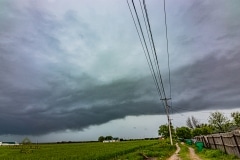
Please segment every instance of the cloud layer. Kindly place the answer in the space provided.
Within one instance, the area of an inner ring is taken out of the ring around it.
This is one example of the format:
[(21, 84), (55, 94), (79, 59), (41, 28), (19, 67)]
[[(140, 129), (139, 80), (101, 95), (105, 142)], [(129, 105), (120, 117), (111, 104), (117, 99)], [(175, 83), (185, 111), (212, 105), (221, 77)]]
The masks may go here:
[[(160, 102), (134, 27), (126, 4), (121, 1), (107, 1), (97, 4), (91, 1), (85, 2), (70, 1), (67, 3), (63, 1), (54, 1), (34, 2), (25, 0), (18, 3), (11, 1), (0, 1), (2, 7), (0, 14), (0, 124), (1, 129), (0, 134), (31, 134), (36, 135), (69, 129), (74, 130), (81, 130), (91, 125), (99, 125), (115, 119), (120, 119), (130, 115), (146, 115), (165, 114)], [(233, 3), (222, 1), (214, 1), (188, 2), (179, 4), (175, 1), (167, 3), (171, 64), (173, 107), (173, 112), (180, 112), (216, 109), (237, 108), (240, 100), (239, 87), (240, 78), (238, 74), (240, 57), (239, 49), (240, 31), (240, 23), (237, 19), (240, 13), (237, 7), (238, 1)], [(167, 61), (165, 52), (166, 48), (164, 34), (163, 16), (158, 7), (163, 5), (157, 1), (147, 3), (159, 54), (163, 76), (167, 78)], [(169, 90), (168, 79), (165, 79), (166, 89)]]

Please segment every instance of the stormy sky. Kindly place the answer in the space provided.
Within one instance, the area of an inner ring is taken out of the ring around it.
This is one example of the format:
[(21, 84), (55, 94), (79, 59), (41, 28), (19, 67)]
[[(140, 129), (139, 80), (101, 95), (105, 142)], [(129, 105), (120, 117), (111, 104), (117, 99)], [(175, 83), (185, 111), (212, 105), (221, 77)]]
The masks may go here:
[[(0, 135), (28, 135), (39, 136), (62, 132), (67, 135), (78, 133), (84, 134), (95, 132), (95, 136), (102, 134), (112, 134), (116, 126), (129, 126), (136, 130), (138, 124), (152, 123), (158, 126), (167, 122), (157, 122), (156, 116), (161, 116), (161, 119), (165, 119), (165, 113), (160, 101), (136, 31), (126, 1), (122, 0), (34, 0), (0, 0), (0, 8), (0, 127)], [(240, 49), (240, 0), (213, 0), (209, 1), (185, 0), (180, 2), (176, 0), (166, 0), (172, 91), (172, 115), (183, 115), (191, 110), (193, 114), (205, 111), (239, 109), (240, 99)], [(165, 87), (168, 96), (169, 94), (167, 59), (163, 5), (163, 0), (147, 0), (146, 3)], [(185, 125), (186, 117), (182, 116), (181, 125)], [(135, 1), (136, 7), (140, 8), (138, 1)], [(142, 126), (143, 131), (148, 129)]]

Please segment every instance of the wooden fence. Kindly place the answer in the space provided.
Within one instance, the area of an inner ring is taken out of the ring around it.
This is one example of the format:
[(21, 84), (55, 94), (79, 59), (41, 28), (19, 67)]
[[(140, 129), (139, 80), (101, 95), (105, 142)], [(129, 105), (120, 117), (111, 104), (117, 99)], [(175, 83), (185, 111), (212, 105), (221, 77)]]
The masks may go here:
[(197, 141), (200, 141), (204, 143), (204, 147), (214, 149), (218, 149), (226, 153), (227, 154), (232, 154), (238, 156), (240, 159), (240, 130), (226, 133), (213, 134), (204, 136), (196, 136)]

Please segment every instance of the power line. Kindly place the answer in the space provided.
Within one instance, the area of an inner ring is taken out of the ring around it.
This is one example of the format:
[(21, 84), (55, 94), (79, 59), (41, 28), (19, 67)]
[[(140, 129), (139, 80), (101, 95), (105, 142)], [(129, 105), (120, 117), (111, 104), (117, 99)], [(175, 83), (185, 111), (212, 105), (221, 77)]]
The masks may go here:
[[(144, 53), (147, 60), (148, 65), (152, 75), (153, 77), (153, 72), (151, 67), (150, 64), (149, 60), (148, 60), (146, 52), (141, 38), (139, 31), (137, 27), (137, 25), (134, 18), (131, 8), (129, 4), (128, 0), (126, 0), (131, 14), (135, 27), (137, 31), (138, 36), (140, 40), (142, 48), (143, 48)], [(156, 83), (155, 80), (154, 83)]]
[[(153, 47), (154, 48), (155, 47), (151, 38), (150, 39), (150, 35), (151, 31), (150, 33), (151, 28), (149, 29), (148, 30), (148, 25), (146, 21), (148, 21), (146, 19), (148, 18), (144, 18), (148, 15), (145, 15), (143, 10), (144, 10), (142, 6), (142, 4), (140, 0), (139, 1), (139, 2), (141, 9), (144, 21), (144, 22), (146, 29), (148, 37), (149, 42), (151, 49), (153, 57), (155, 56), (154, 53)], [(157, 67), (157, 63), (155, 58), (153, 58), (155, 63), (156, 69)], [(166, 107), (164, 107), (166, 114), (167, 112)], [(162, 94), (161, 93), (160, 100), (162, 98)], [(163, 102), (164, 101), (161, 101), (163, 105), (164, 106), (165, 106)], [(159, 83), (158, 81), (157, 83)]]
[(172, 110), (176, 111), (174, 112), (181, 115), (181, 116), (185, 116), (184, 115), (176, 110), (177, 109), (172, 108)]
[[(153, 65), (149, 51), (143, 31), (139, 18), (134, 1), (135, 0), (132, 0), (132, 3), (137, 20), (140, 31), (140, 32), (139, 32), (136, 21), (135, 20), (129, 3), (128, 0), (127, 1), (127, 3), (132, 17), (134, 22), (135, 27), (137, 31), (143, 49), (151, 71), (155, 84), (160, 95), (160, 98), (164, 100), (166, 99), (166, 94), (160, 69), (158, 58), (152, 32), (146, 5), (145, 0), (143, 0), (143, 4), (145, 13), (144, 15), (143, 10), (142, 3), (139, 1), (141, 8), (148, 36), (150, 45), (152, 50), (153, 56), (153, 61), (155, 62), (156, 72), (155, 70), (153, 66)], [(169, 55), (169, 51), (168, 54), (168, 59), (169, 79), (169, 84), (171, 87), (170, 76), (170, 72)], [(166, 17), (165, 19), (165, 20), (166, 30), (167, 28), (166, 21)], [(166, 31), (166, 36), (168, 42), (167, 33), (167, 29)], [(171, 97), (171, 88), (170, 90), (170, 99)], [(166, 10), (164, 8), (164, 10), (166, 14)], [(167, 47), (167, 52), (168, 50), (168, 45)], [(157, 77), (156, 75), (158, 75), (158, 79)], [(145, 44), (145, 48), (144, 46)]]
[[(146, 28), (149, 32), (150, 36), (150, 39), (149, 37), (151, 44), (150, 42), (150, 46), (152, 43), (153, 51), (154, 49), (153, 56), (154, 58), (155, 56), (154, 60), (156, 67), (156, 68), (158, 75), (160, 85), (161, 83), (161, 87), (163, 94), (164, 98), (159, 97), (162, 99), (160, 100), (165, 100), (165, 104), (164, 105), (165, 111), (168, 117), (169, 117), (168, 113), (169, 114), (168, 108), (169, 110), (168, 106), (169, 107), (166, 100), (167, 100), (166, 97), (165, 91), (162, 79), (159, 65), (157, 55), (155, 46), (152, 33), (150, 24), (148, 14), (146, 5), (145, 0), (143, 0), (143, 4), (146, 17), (146, 19), (145, 24), (147, 25), (146, 27)], [(147, 24), (146, 24), (146, 20), (147, 22)], [(144, 18), (144, 13), (143, 16)], [(145, 21), (145, 18), (144, 19)]]
[[(144, 53), (147, 60), (148, 65), (152, 75), (153, 77), (153, 73), (151, 72), (153, 72), (151, 67), (150, 64), (149, 60), (148, 60), (147, 56), (143, 43), (139, 32), (134, 18), (131, 8), (129, 4), (128, 0), (126, 0), (131, 14), (134, 24), (138, 34), (138, 36), (140, 40)], [(156, 83), (155, 80), (154, 83)]]
[(164, 1), (164, 9), (165, 21), (165, 25), (166, 33), (165, 31), (166, 35), (165, 33), (166, 38), (167, 46), (168, 62), (169, 77), (169, 81), (170, 91), (170, 99), (171, 97), (171, 83), (170, 68), (170, 61), (169, 46), (168, 33), (167, 22), (166, 7), (165, 0)]
[(185, 108), (174, 107), (175, 110), (189, 112), (195, 111), (197, 110), (193, 109), (187, 108), (189, 109)]
[[(172, 140), (171, 129), (171, 120), (169, 114), (169, 107), (168, 102), (169, 98), (166, 97), (166, 93), (165, 91), (163, 82), (160, 69), (159, 63), (156, 50), (155, 44), (153, 39), (153, 35), (151, 29), (151, 27), (149, 19), (146, 5), (145, 0), (143, 0), (143, 8), (141, 3), (140, 0), (139, 1), (143, 15), (144, 20), (147, 33), (149, 39), (149, 43), (151, 47), (152, 50), (153, 60), (155, 64), (156, 72), (154, 69), (150, 54), (148, 48), (145, 38), (142, 28), (139, 18), (134, 2), (134, 0), (132, 0), (132, 3), (135, 13), (139, 27), (139, 28), (141, 32), (141, 36), (139, 32), (131, 10), (131, 8), (127, 0), (128, 6), (132, 16), (137, 31), (143, 48), (147, 47), (146, 48), (146, 53), (145, 50), (144, 48), (145, 57), (149, 60), (149, 63), (148, 63), (153, 77), (156, 87), (160, 96), (160, 99), (163, 104), (167, 116), (168, 122), (169, 131), (170, 137), (171, 145), (173, 144)], [(142, 35), (142, 37), (144, 44), (143, 46), (143, 44), (140, 37), (141, 37)], [(143, 10), (144, 7), (144, 9), (145, 13), (144, 15)], [(170, 66), (169, 68), (169, 75), (170, 73)], [(169, 67), (169, 63), (168, 61), (168, 65)], [(145, 47), (143, 47), (144, 46), (145, 44)], [(145, 18), (146, 16), (146, 20)]]
[[(149, 42), (151, 49), (153, 56), (154, 54), (153, 47), (151, 42), (150, 35), (149, 31), (147, 27), (147, 24), (145, 16), (142, 5), (141, 1), (139, 0), (140, 5), (143, 17), (145, 26), (146, 28), (147, 33)], [(155, 64), (156, 66), (156, 63)]]
[[(162, 97), (160, 89), (158, 84), (157, 79), (155, 75), (155, 74), (151, 60), (147, 46), (145, 40), (145, 38), (141, 29), (141, 24), (140, 24), (138, 16), (136, 11), (135, 9), (136, 16), (138, 20), (139, 27), (141, 31), (142, 35), (143, 38), (142, 38), (141, 38), (137, 25), (135, 20), (130, 6), (128, 0), (127, 1), (128, 7), (130, 11), (132, 18), (134, 22), (135, 27), (137, 31), (141, 44), (145, 55), (145, 57), (147, 60), (149, 68), (151, 72), (152, 78), (153, 76), (154, 83), (157, 89), (159, 96)], [(145, 42), (143, 45), (142, 39), (145, 41), (143, 42)], [(133, 7), (134, 5), (135, 7), (134, 2), (131, 2), (133, 3)], [(146, 46), (146, 51), (145, 49)], [(147, 54), (146, 52), (147, 49)], [(145, 44), (145, 47), (144, 46), (144, 45)], [(164, 107), (164, 104), (163, 105)]]
[[(144, 6), (144, 9), (143, 9), (141, 1), (139, 0), (140, 5), (144, 21), (148, 37), (149, 41), (149, 43), (151, 47), (152, 54), (156, 69), (157, 70), (158, 70), (157, 66), (158, 66), (155, 56), (156, 51), (153, 39), (152, 40), (150, 33), (151, 35), (151, 29), (148, 24), (150, 23), (147, 22), (148, 18), (147, 20), (148, 16), (147, 18), (147, 13)], [(159, 76), (159, 72), (157, 72), (158, 74), (158, 78)], [(158, 82), (158, 83), (162, 84), (159, 82)], [(145, 10), (145, 15), (144, 13)]]
[[(166, 98), (166, 95), (164, 87), (162, 78), (159, 65), (158, 59), (155, 46), (152, 33), (151, 28), (151, 27), (148, 14), (146, 5), (145, 0), (143, 0), (143, 3), (146, 16), (148, 27), (150, 33), (151, 39), (152, 44), (153, 46), (155, 57), (156, 66), (158, 73), (159, 78), (162, 89), (162, 90), (164, 97), (164, 98), (160, 100), (163, 100), (165, 103), (165, 105), (167, 116), (169, 123), (169, 128), (171, 124), (171, 123), (169, 115), (169, 106), (167, 102), (169, 99)], [(170, 132), (170, 136), (171, 138), (171, 134)]]
[[(171, 84), (170, 69), (170, 63), (169, 61), (170, 59), (169, 55), (169, 51), (168, 47), (169, 49), (168, 44), (168, 34), (167, 30), (168, 32), (167, 27), (167, 20), (166, 13), (165, 0), (164, 1), (164, 6), (165, 20), (166, 35), (167, 44), (167, 48), (168, 58), (168, 63), (169, 77), (169, 85), (170, 93), (169, 91), (170, 97), (171, 100)], [(171, 101), (171, 108), (172, 106), (172, 99)], [(171, 124), (171, 121), (170, 122)]]
[(141, 32), (144, 43), (146, 48), (148, 57), (152, 71), (153, 71), (153, 77), (156, 82), (157, 88), (157, 89), (159, 92), (161, 97), (162, 97), (161, 92), (161, 90), (158, 83), (157, 84), (157, 79), (155, 71), (153, 67), (152, 61), (150, 57), (149, 51), (147, 45), (144, 34), (143, 33), (143, 32), (139, 18), (137, 13), (135, 5), (133, 0), (132, 1), (132, 2), (134, 9), (138, 22), (139, 27)]
[(156, 52), (156, 50), (153, 38), (150, 24), (148, 14), (146, 5), (145, 0), (143, 0), (143, 3), (145, 12), (148, 25), (150, 34), (151, 35), (151, 39), (155, 55), (155, 60), (157, 61), (155, 61), (157, 64), (158, 75), (160, 80), (160, 83), (162, 87), (162, 91), (164, 96), (164, 99), (161, 100), (164, 100), (165, 104), (165, 108), (167, 116), (168, 121), (168, 125), (170, 137), (171, 145), (173, 145), (171, 131), (171, 120), (169, 114), (169, 110), (168, 101), (167, 103), (168, 99), (167, 100), (166, 95), (162, 79), (159, 65), (158, 58)]
[(151, 39), (154, 51), (156, 63), (157, 63), (157, 68), (160, 81), (161, 87), (162, 85), (162, 91), (165, 99), (166, 97), (165, 91), (164, 87), (161, 74), (159, 65), (158, 60), (157, 53), (156, 55), (156, 50), (153, 38), (150, 24), (147, 10), (145, 0), (143, 0), (143, 3), (145, 12), (148, 25), (149, 30), (151, 37)]
[[(166, 35), (165, 33), (167, 45), (168, 62), (168, 66), (169, 76), (169, 85), (170, 93), (169, 91), (170, 97), (171, 99), (172, 97), (171, 98), (172, 95), (171, 91), (172, 89), (171, 82), (171, 78), (170, 74), (171, 76), (170, 71), (170, 61), (169, 46), (168, 34), (167, 21), (167, 17), (166, 8), (166, 4), (165, 0), (164, 1), (164, 8), (165, 22), (165, 27), (166, 33), (165, 31)], [(172, 106), (172, 100), (171, 102), (171, 108)]]

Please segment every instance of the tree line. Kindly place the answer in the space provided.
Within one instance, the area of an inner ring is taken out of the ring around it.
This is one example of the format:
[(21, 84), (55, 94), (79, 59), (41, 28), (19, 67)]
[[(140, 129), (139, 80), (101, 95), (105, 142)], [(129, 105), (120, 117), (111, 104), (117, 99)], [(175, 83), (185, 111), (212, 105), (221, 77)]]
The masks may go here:
[(103, 142), (105, 140), (113, 140), (113, 137), (112, 136), (108, 136), (104, 137), (105, 136), (100, 136), (98, 139), (99, 142)]
[[(177, 138), (188, 139), (197, 136), (202, 135), (206, 135), (215, 133), (219, 133), (228, 132), (236, 129), (240, 127), (240, 112), (232, 112), (231, 115), (231, 119), (230, 119), (222, 113), (217, 111), (212, 113), (211, 113), (209, 117), (208, 118), (208, 123), (202, 123), (193, 116), (187, 118), (186, 122), (186, 126), (178, 127), (174, 128), (171, 124), (171, 127), (173, 138)], [(160, 135), (165, 138), (169, 137), (169, 131), (167, 123), (166, 125), (162, 125), (160, 126), (158, 131), (159, 135)]]

